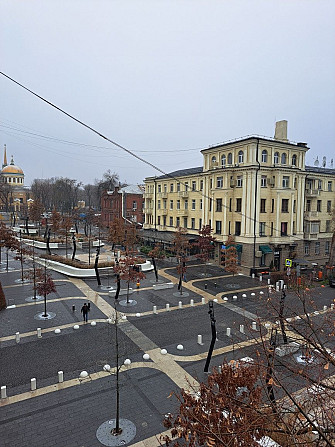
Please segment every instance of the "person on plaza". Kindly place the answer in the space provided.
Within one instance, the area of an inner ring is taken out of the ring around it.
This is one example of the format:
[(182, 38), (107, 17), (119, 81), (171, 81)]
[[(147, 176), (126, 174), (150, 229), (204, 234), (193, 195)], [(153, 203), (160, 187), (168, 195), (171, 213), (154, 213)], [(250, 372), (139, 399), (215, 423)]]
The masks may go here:
[(85, 302), (82, 308), (81, 307), (81, 312), (83, 315), (83, 321), (86, 322), (88, 321), (88, 313), (90, 309), (89, 308)]

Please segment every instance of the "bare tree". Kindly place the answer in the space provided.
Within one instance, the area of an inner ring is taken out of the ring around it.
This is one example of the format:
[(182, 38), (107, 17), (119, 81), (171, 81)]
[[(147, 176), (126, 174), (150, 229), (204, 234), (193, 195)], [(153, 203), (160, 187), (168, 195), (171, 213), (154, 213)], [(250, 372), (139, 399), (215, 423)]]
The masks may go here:
[(177, 271), (179, 275), (179, 279), (178, 290), (180, 290), (180, 294), (182, 295), (183, 289), (182, 283), (185, 278), (187, 268), (186, 265), (188, 250), (189, 244), (188, 240), (186, 236), (186, 229), (179, 227), (177, 231), (175, 232), (173, 241), (173, 245), (172, 249), (174, 252), (178, 262)]

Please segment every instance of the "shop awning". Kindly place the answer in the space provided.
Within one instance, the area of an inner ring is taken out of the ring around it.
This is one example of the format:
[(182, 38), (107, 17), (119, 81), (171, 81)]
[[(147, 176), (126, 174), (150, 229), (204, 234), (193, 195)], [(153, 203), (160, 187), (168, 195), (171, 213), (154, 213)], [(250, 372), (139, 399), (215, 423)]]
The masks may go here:
[(243, 245), (241, 244), (236, 244), (236, 250), (238, 253), (242, 253)]
[(259, 246), (260, 252), (261, 250), (263, 254), (265, 254), (272, 253), (272, 249), (267, 245), (261, 245)]

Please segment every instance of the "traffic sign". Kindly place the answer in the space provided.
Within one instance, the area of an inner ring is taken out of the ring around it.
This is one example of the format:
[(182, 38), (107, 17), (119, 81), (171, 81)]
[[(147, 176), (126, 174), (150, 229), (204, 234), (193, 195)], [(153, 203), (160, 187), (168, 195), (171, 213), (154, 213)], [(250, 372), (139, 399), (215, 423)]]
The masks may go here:
[(287, 258), (285, 261), (285, 266), (288, 267), (292, 267), (292, 260)]

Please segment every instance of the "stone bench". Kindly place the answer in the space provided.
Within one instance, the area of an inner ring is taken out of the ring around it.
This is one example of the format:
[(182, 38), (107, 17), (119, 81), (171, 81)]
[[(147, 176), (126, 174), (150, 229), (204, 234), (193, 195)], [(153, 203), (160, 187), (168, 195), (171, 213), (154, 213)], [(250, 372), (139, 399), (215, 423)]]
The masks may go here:
[(174, 284), (171, 282), (167, 282), (169, 283), (153, 284), (153, 289), (156, 290), (170, 289), (174, 287)]
[[(127, 289), (121, 289), (119, 293), (119, 296), (126, 296), (127, 294)], [(108, 293), (109, 296), (115, 298), (116, 292), (116, 290), (110, 290)], [(129, 295), (133, 293), (134, 291), (134, 289), (130, 288), (129, 289)]]
[(147, 260), (146, 262), (142, 264), (138, 264), (138, 265), (140, 269), (140, 271), (145, 272), (143, 273), (147, 272), (152, 271), (154, 268), (150, 261)]

